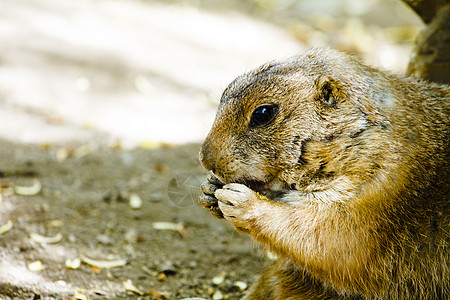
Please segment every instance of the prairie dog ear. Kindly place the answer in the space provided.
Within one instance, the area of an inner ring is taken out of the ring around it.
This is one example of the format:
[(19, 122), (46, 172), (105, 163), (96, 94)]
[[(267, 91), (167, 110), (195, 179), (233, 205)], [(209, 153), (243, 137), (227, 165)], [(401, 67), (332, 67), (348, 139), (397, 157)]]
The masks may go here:
[(339, 83), (332, 78), (327, 76), (319, 76), (315, 81), (316, 92), (315, 99), (319, 102), (325, 107), (336, 107), (337, 104), (345, 99), (345, 95)]

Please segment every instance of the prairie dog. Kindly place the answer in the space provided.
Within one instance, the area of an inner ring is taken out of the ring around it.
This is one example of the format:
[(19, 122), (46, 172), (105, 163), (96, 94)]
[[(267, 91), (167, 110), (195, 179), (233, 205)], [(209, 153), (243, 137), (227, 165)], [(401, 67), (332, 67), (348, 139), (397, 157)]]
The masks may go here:
[(203, 194), (198, 201), (217, 217), (222, 218), (278, 254), (279, 258), (251, 288), (244, 299), (450, 299), (450, 213), (449, 157), (450, 90), (448, 86), (429, 83), (386, 73), (365, 65), (345, 54), (327, 49), (314, 49), (302, 55), (268, 63), (235, 79), (226, 89), (222, 95), (215, 121), (201, 148), (200, 162), (214, 174), (202, 186)]

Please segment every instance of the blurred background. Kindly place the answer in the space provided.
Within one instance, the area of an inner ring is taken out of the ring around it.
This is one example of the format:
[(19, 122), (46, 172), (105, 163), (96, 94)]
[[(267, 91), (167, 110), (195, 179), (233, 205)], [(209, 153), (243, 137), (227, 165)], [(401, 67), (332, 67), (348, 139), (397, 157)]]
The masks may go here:
[(143, 0), (2, 0), (0, 14), (0, 118), (2, 122), (0, 138), (25, 143), (53, 144), (96, 142), (107, 145), (119, 145), (125, 148), (150, 147), (163, 143), (178, 144), (201, 141), (206, 135), (213, 121), (216, 107), (222, 91), (236, 76), (269, 60), (291, 56), (313, 47), (333, 47), (358, 55), (369, 64), (399, 73), (405, 71), (414, 39), (423, 26), (412, 10), (399, 0), (173, 0), (165, 1)]

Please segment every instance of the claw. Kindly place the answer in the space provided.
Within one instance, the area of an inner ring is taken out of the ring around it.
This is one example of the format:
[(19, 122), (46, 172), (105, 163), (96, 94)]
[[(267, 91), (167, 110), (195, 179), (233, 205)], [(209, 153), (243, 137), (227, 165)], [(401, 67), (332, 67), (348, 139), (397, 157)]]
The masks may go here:
[(225, 186), (224, 185), (224, 183), (220, 181), (217, 177), (212, 174), (209, 174), (207, 178), (208, 182), (210, 182), (210, 183), (219, 187)]
[(202, 193), (212, 195), (214, 195), (214, 192), (221, 187), (218, 186), (210, 183), (211, 182), (206, 181), (201, 184), (201, 189)]
[(218, 207), (218, 201), (214, 196), (208, 195), (204, 194), (206, 195), (203, 195), (199, 196), (198, 201), (200, 205), (208, 209), (209, 209), (214, 206)]
[(222, 219), (224, 218), (224, 216), (222, 212), (218, 206), (214, 206), (210, 208), (210, 212), (213, 216), (217, 218)]

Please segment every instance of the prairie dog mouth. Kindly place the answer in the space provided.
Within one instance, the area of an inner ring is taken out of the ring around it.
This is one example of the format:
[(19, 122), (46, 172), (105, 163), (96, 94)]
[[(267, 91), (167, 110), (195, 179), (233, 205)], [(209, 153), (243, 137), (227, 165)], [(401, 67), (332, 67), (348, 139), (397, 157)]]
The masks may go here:
[(261, 180), (250, 179), (246, 179), (240, 178), (242, 179), (233, 180), (229, 182), (225, 181), (219, 176), (213, 173), (213, 181), (216, 185), (220, 187), (229, 183), (237, 183), (242, 184), (254, 191), (265, 196), (274, 197), (278, 197), (285, 192), (285, 188), (280, 188), (279, 183), (278, 185), (272, 180), (265, 181)]
[(283, 182), (279, 182), (276, 178), (268, 181), (252, 180), (247, 180), (244, 182), (240, 182), (259, 194), (263, 195), (272, 200), (277, 201), (283, 201), (282, 198), (289, 190)]
[(212, 179), (216, 185), (222, 186), (228, 183), (237, 183), (245, 185), (251, 189), (259, 193), (263, 193), (268, 188), (269, 182), (267, 182), (260, 180), (253, 180), (243, 179), (233, 180), (229, 182), (224, 181), (221, 177), (213, 173), (213, 179)]
[(268, 184), (267, 182), (255, 180), (246, 180), (242, 182), (238, 182), (247, 186), (251, 189), (259, 193), (263, 193), (267, 190)]

